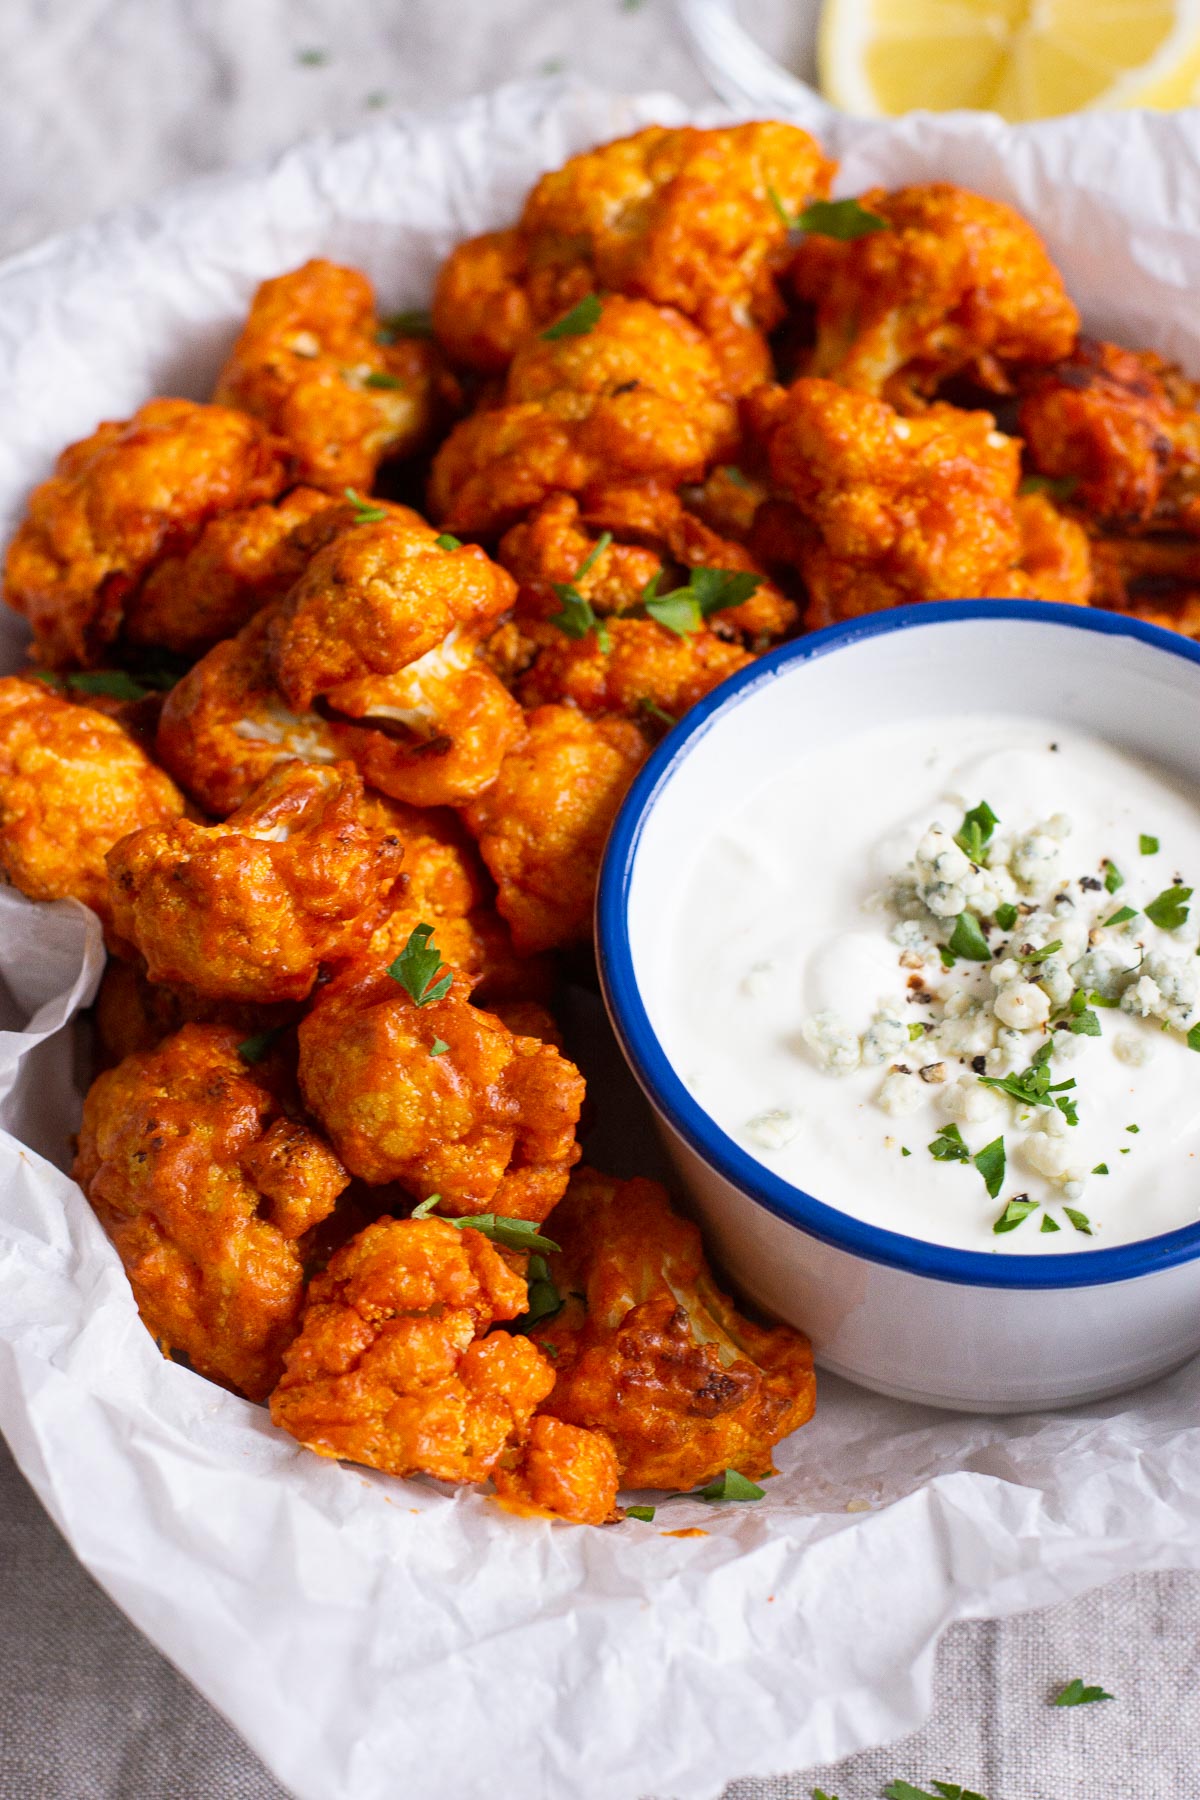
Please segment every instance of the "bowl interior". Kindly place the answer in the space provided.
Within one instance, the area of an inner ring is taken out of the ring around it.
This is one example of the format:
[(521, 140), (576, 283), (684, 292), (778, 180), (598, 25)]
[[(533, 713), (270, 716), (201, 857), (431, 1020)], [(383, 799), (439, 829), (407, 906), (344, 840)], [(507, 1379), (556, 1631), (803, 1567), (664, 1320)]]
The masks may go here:
[(862, 729), (973, 708), (1050, 719), (1078, 728), (1187, 780), (1200, 781), (1200, 646), (1156, 628), (1088, 610), (1012, 600), (900, 608), (784, 646), (727, 683), (687, 716), (642, 771), (613, 830), (601, 884), (599, 924), (606, 995), (620, 1040), (650, 1098), (698, 1152), (764, 1205), (823, 1237), (855, 1247), (878, 1260), (913, 1264), (954, 1277), (1006, 1284), (1064, 1279), (1064, 1263), (1087, 1263), (1087, 1281), (1138, 1272), (1155, 1244), (1157, 1263), (1200, 1253), (1200, 1224), (1150, 1240), (1048, 1258), (951, 1250), (861, 1224), (783, 1181), (728, 1137), (691, 1097), (658, 1040), (664, 1014), (673, 912), (662, 900), (686, 882), (715, 824), (779, 768), (786, 752), (819, 748), (836, 758), (839, 744)]

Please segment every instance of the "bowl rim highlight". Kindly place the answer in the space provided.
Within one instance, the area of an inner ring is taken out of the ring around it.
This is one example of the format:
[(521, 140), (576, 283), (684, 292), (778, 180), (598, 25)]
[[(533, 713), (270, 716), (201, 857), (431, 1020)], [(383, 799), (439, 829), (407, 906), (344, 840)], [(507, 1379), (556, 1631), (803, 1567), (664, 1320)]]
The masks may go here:
[(823, 658), (868, 639), (934, 626), (981, 620), (1064, 626), (1117, 639), (1131, 638), (1197, 667), (1197, 701), (1200, 708), (1200, 644), (1157, 626), (1117, 614), (1050, 602), (993, 599), (917, 603), (835, 625), (783, 644), (728, 679), (687, 713), (650, 755), (632, 783), (612, 826), (601, 869), (596, 902), (597, 962), (605, 1004), (620, 1047), (649, 1101), (684, 1142), (709, 1166), (758, 1205), (815, 1238), (849, 1254), (913, 1274), (958, 1285), (1002, 1289), (1058, 1289), (1109, 1284), (1160, 1272), (1200, 1258), (1200, 1220), (1171, 1232), (1110, 1247), (1087, 1247), (1046, 1255), (965, 1250), (940, 1245), (863, 1222), (783, 1179), (747, 1152), (710, 1117), (689, 1092), (663, 1050), (642, 999), (635, 972), (629, 924), (629, 899), (639, 845), (655, 804), (699, 740), (728, 720), (782, 671)]

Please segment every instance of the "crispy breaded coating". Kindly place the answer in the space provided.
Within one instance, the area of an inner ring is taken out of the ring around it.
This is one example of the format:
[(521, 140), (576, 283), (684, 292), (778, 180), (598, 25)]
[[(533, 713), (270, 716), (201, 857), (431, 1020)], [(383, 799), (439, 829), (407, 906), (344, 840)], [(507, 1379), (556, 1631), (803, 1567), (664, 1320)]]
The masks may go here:
[(261, 283), (245, 324), (217, 381), (216, 399), (260, 419), (290, 446), (299, 479), (340, 496), (347, 486), (369, 493), (381, 459), (408, 454), (422, 445), (434, 426), (437, 353), (428, 340), (394, 336), (381, 328), (370, 283), (360, 271), (315, 258), (295, 270)]
[(555, 586), (573, 586), (599, 616), (619, 614), (636, 607), (648, 583), (663, 572), (662, 557), (653, 549), (617, 541), (601, 546), (599, 533), (589, 531), (583, 522), (578, 502), (571, 494), (553, 494), (505, 534), (497, 548), (497, 560), (512, 574), (518, 585), (515, 607), (518, 618), (547, 619), (562, 611), (563, 602)]
[(285, 1371), (271, 1398), (272, 1421), (317, 1454), (358, 1462), (401, 1477), (421, 1473), (452, 1482), (484, 1482), (506, 1447), (525, 1436), (531, 1416), (554, 1383), (554, 1371), (527, 1338), (489, 1327), (517, 1316), (525, 1306), (526, 1286), (481, 1234), (437, 1221), (381, 1219), (370, 1225), (337, 1252), (309, 1289), (302, 1330), (287, 1352)]
[(456, 976), (448, 993), (420, 1004), (385, 969), (363, 965), (325, 991), (300, 1027), (300, 1080), (305, 1099), (352, 1172), (373, 1185), (396, 1182), (420, 1198), (439, 1193), (445, 1212), (456, 1215), (495, 1212), (513, 1217), (543, 1220), (561, 1196), (579, 1152), (574, 1138), (585, 1090), (579, 1071), (550, 1045), (513, 1035), (498, 1018), (469, 1004), (467, 982)]
[(33, 678), (0, 677), (0, 865), (4, 879), (34, 900), (78, 899), (98, 913), (109, 935), (113, 925), (105, 859), (111, 848), (131, 831), (176, 820), (184, 809), (184, 799), (168, 776), (156, 766), (118, 723), (88, 706), (73, 704)]
[(312, 532), (301, 531), (319, 516), (348, 516), (352, 511), (313, 487), (297, 487), (279, 501), (226, 513), (208, 523), (190, 547), (161, 557), (125, 609), (124, 636), (131, 643), (160, 647), (187, 654), (200, 654), (241, 629), (265, 604), (283, 597), (298, 578), (312, 552)]
[(771, 1472), (773, 1446), (811, 1418), (816, 1394), (811, 1348), (806, 1337), (786, 1326), (762, 1327), (743, 1317), (711, 1278), (696, 1227), (672, 1211), (664, 1188), (646, 1179), (622, 1181), (582, 1168), (553, 1216), (552, 1233), (562, 1252), (547, 1259), (564, 1304), (560, 1313), (533, 1327), (533, 1340), (555, 1354), (556, 1384), (544, 1410), (566, 1421), (604, 1432), (615, 1446), (623, 1486), (689, 1490), (730, 1468), (752, 1478)]
[(85, 1102), (74, 1173), (124, 1263), (143, 1320), (168, 1354), (183, 1354), (197, 1371), (256, 1400), (265, 1398), (279, 1377), (284, 1349), (298, 1328), (304, 1282), (304, 1234), (330, 1214), (349, 1178), (329, 1148), (296, 1115), (274, 1062), (249, 1066), (238, 1056), (239, 1031), (231, 1027), (189, 1024), (151, 1053), (132, 1056), (95, 1080)]
[(165, 398), (151, 400), (128, 421), (102, 423), (91, 437), (69, 446), (59, 457), (54, 475), (35, 489), (6, 557), (4, 594), (7, 603), (31, 622), (40, 659), (52, 667), (96, 666), (120, 631), (124, 611), (143, 576), (164, 549), (181, 550), (217, 515), (272, 499), (289, 478), (282, 445), (255, 421), (226, 407)]
[(289, 708), (274, 683), (269, 657), (269, 635), (273, 608), (267, 607), (254, 616), (238, 635), (215, 645), (168, 693), (158, 724), (156, 751), (162, 763), (206, 812), (222, 818), (241, 806), (271, 771), (292, 758), (316, 765), (332, 764), (347, 754), (331, 724), (314, 713), (298, 713)]
[(527, 716), (528, 735), (505, 758), (495, 784), (463, 813), (498, 888), (497, 909), (509, 924), (518, 951), (538, 951), (589, 940), (596, 879), (609, 828), (626, 791), (648, 751), (647, 739), (632, 721), (614, 716), (589, 717), (566, 705), (541, 706)]
[(904, 419), (885, 403), (824, 380), (800, 379), (787, 390), (764, 391), (755, 409), (775, 480), (797, 508), (807, 529), (798, 546), (800, 566), (811, 596), (806, 622), (811, 629), (906, 602), (991, 596), (1025, 596), (1031, 591), (1019, 568), (1022, 547), (1015, 503), (1019, 472), (1019, 443), (995, 430), (992, 415), (935, 404), (918, 416)]
[(710, 461), (725, 454), (736, 440), (736, 421), (716, 359), (703, 334), (677, 311), (615, 296), (600, 302), (596, 323), (586, 332), (549, 340), (543, 335), (524, 340), (509, 369), (502, 402), (459, 423), (434, 457), (429, 493), (432, 509), (449, 531), (485, 535), (501, 530), (555, 491), (578, 493), (601, 481), (659, 479), (671, 482), (700, 479)]
[(243, 1041), (280, 1031), (297, 1018), (297, 1008), (292, 1004), (266, 1005), (210, 999), (187, 988), (150, 983), (140, 962), (120, 957), (108, 958), (97, 993), (93, 1014), (100, 1066), (112, 1067), (134, 1053), (152, 1050), (188, 1022), (234, 1026)]
[(808, 373), (902, 404), (933, 391), (944, 379), (963, 372), (979, 385), (998, 392), (1012, 391), (1008, 371), (1019, 366), (1049, 364), (1071, 352), (1080, 319), (1038, 234), (1012, 207), (948, 183), (929, 183), (895, 190), (874, 189), (861, 196), (861, 207), (886, 221), (888, 228), (845, 241), (829, 236), (806, 234), (796, 254), (791, 276), (798, 296), (815, 305), (817, 337)]
[(1018, 421), (1032, 469), (1063, 484), (1066, 498), (1092, 518), (1114, 526), (1160, 523), (1179, 530), (1200, 531), (1200, 424), (1195, 390), (1154, 353), (1129, 351), (1107, 342), (1082, 337), (1070, 357), (1024, 383)]
[(346, 528), (314, 555), (273, 620), (271, 635), (273, 666), (277, 684), (289, 705), (302, 712), (320, 695), (337, 711), (359, 713), (356, 690), (362, 683), (395, 675), (443, 643), (452, 630), (480, 628), (511, 607), (516, 590), (512, 577), (475, 545), (448, 546), (419, 515), (392, 508), (389, 517)]
[(1016, 510), (1021, 539), (1020, 563), (1029, 593), (1037, 599), (1069, 604), (1089, 605), (1092, 592), (1092, 562), (1088, 536), (1081, 525), (1058, 510), (1043, 493), (1030, 493), (1017, 497)]
[(622, 714), (635, 719), (667, 713), (674, 721), (727, 677), (753, 660), (746, 651), (705, 629), (682, 637), (652, 620), (617, 618), (604, 627), (608, 650), (603, 649), (594, 630), (579, 638), (570, 638), (552, 624), (532, 623), (525, 629), (537, 650), (536, 659), (517, 684), (517, 696), (527, 708), (567, 701), (585, 713)]
[(548, 1516), (579, 1524), (602, 1525), (619, 1517), (616, 1502), (619, 1480), (617, 1458), (611, 1443), (603, 1433), (585, 1430), (542, 1413), (533, 1418), (527, 1440), (516, 1450), (505, 1452), (491, 1471), (497, 1494), (506, 1509), (519, 1514)]
[(268, 1003), (307, 998), (324, 963), (346, 959), (365, 945), (386, 908), (400, 871), (402, 848), (398, 839), (367, 824), (360, 777), (350, 763), (320, 768), (293, 761), (272, 772), (244, 805), (222, 823), (205, 826), (185, 820), (133, 832), (108, 854), (108, 867), (115, 929), (143, 955), (151, 981), (185, 985), (210, 998)]
[(594, 290), (627, 294), (674, 307), (714, 333), (775, 324), (781, 312), (774, 278), (787, 257), (787, 229), (779, 209), (793, 215), (827, 192), (834, 168), (808, 133), (780, 122), (764, 121), (710, 130), (653, 126), (575, 157), (542, 177), (531, 191), (517, 228), (468, 241), (450, 254), (439, 278), (434, 303), (434, 327), (453, 360), (491, 372), (503, 369), (524, 339)]

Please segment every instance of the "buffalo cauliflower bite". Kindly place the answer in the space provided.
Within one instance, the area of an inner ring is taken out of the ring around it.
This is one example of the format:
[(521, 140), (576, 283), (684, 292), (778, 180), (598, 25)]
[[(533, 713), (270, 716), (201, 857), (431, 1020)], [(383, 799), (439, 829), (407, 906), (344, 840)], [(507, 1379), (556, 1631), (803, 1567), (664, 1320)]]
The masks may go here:
[(1035, 598), (1058, 603), (1087, 605), (1090, 601), (1092, 592), (1092, 556), (1087, 533), (1079, 523), (1060, 512), (1044, 494), (1031, 493), (1017, 498), (1016, 510), (1021, 539), (1020, 564), (1028, 591)]
[(878, 188), (861, 196), (861, 207), (885, 221), (887, 227), (849, 240), (808, 234), (797, 251), (791, 274), (799, 298), (815, 305), (817, 337), (808, 373), (902, 404), (933, 389), (949, 376), (964, 372), (984, 388), (1010, 392), (1009, 368), (1051, 363), (1071, 352), (1080, 319), (1037, 232), (1009, 206), (946, 183), (930, 183), (890, 192)]
[(126, 641), (196, 656), (239, 631), (262, 606), (285, 595), (301, 573), (312, 551), (313, 522), (351, 513), (316, 488), (298, 487), (278, 501), (226, 513), (208, 523), (192, 546), (160, 558), (127, 606), (123, 632)]
[(1032, 469), (1065, 485), (1069, 500), (1093, 518), (1112, 524), (1138, 525), (1154, 522), (1200, 532), (1200, 422), (1194, 389), (1156, 355), (1130, 351), (1102, 341), (1081, 337), (1072, 355), (1052, 368), (1030, 377), (1023, 385), (1018, 424)]
[(525, 340), (510, 366), (501, 403), (459, 423), (434, 457), (429, 491), (432, 509), (449, 531), (483, 535), (501, 530), (556, 491), (579, 493), (602, 481), (660, 479), (674, 483), (701, 478), (710, 460), (727, 453), (736, 440), (735, 410), (724, 392), (721, 370), (703, 334), (679, 313), (646, 302), (613, 296), (598, 303), (598, 319), (586, 333), (548, 339), (543, 335)]
[(802, 517), (797, 557), (811, 597), (806, 622), (811, 629), (906, 602), (988, 596), (1025, 597), (1031, 588), (1019, 569), (1022, 547), (1015, 501), (1019, 475), (1019, 443), (995, 430), (992, 415), (935, 404), (915, 418), (902, 418), (885, 403), (823, 380), (805, 378), (786, 390), (764, 391), (757, 403), (757, 421), (767, 444), (773, 477)]
[(637, 606), (648, 583), (662, 573), (662, 559), (654, 549), (615, 541), (605, 544), (583, 522), (577, 500), (569, 494), (553, 494), (505, 534), (497, 548), (497, 558), (518, 583), (515, 607), (517, 618), (548, 619), (562, 611), (563, 602), (555, 587), (572, 586), (600, 617), (625, 612)]
[(329, 1148), (294, 1114), (278, 1069), (269, 1061), (249, 1068), (238, 1054), (239, 1031), (231, 1027), (189, 1024), (153, 1052), (131, 1056), (95, 1081), (85, 1101), (74, 1174), (121, 1257), (143, 1320), (167, 1354), (183, 1354), (197, 1371), (256, 1400), (265, 1398), (279, 1377), (284, 1349), (298, 1328), (304, 1285), (304, 1236), (332, 1211), (349, 1178)]
[(619, 1483), (617, 1456), (609, 1439), (601, 1432), (589, 1431), (542, 1413), (533, 1418), (527, 1440), (518, 1448), (504, 1453), (492, 1469), (495, 1491), (505, 1509), (520, 1514), (557, 1518), (578, 1524), (603, 1525), (619, 1518), (616, 1500)]
[(533, 1340), (555, 1357), (556, 1385), (543, 1410), (565, 1421), (605, 1433), (615, 1446), (623, 1487), (690, 1489), (731, 1468), (751, 1478), (771, 1472), (773, 1446), (811, 1418), (816, 1393), (809, 1340), (786, 1326), (764, 1327), (745, 1319), (711, 1279), (696, 1226), (672, 1212), (664, 1189), (647, 1179), (620, 1181), (586, 1169), (577, 1172), (550, 1228), (562, 1251), (548, 1258), (553, 1278), (565, 1301), (559, 1313), (534, 1327)]
[(481, 1233), (437, 1221), (383, 1218), (368, 1226), (335, 1254), (309, 1289), (301, 1331), (287, 1351), (285, 1370), (270, 1400), (273, 1422), (316, 1453), (363, 1464), (397, 1476), (424, 1474), (455, 1483), (486, 1481), (505, 1449), (525, 1437), (531, 1417), (554, 1383), (554, 1371), (527, 1338), (490, 1327), (516, 1317), (525, 1307), (526, 1285)]
[(190, 989), (149, 982), (142, 964), (122, 957), (109, 957), (96, 996), (93, 1015), (100, 1066), (112, 1067), (134, 1053), (152, 1050), (187, 1023), (221, 1024), (236, 1027), (241, 1041), (277, 1033), (296, 1020), (297, 1008), (292, 1004), (267, 1005), (210, 999)]
[(518, 699), (528, 708), (566, 700), (586, 713), (620, 713), (636, 719), (668, 713), (674, 721), (727, 677), (753, 660), (744, 650), (704, 629), (682, 637), (652, 620), (615, 618), (604, 627), (606, 650), (593, 630), (581, 638), (569, 638), (551, 624), (528, 626), (530, 640), (537, 648), (536, 659), (517, 684)]
[(1090, 540), (1097, 604), (1191, 636), (1200, 635), (1200, 547), (1194, 538), (1169, 536), (1128, 537), (1101, 535)]
[(34, 900), (78, 899), (98, 913), (108, 933), (113, 925), (105, 859), (114, 844), (139, 827), (164, 825), (182, 815), (185, 802), (169, 776), (155, 766), (120, 724), (88, 706), (72, 704), (32, 678), (0, 677), (0, 865), (4, 879)]
[(371, 828), (362, 817), (362, 784), (351, 764), (318, 769), (295, 761), (274, 771), (248, 801), (223, 823), (207, 826), (185, 820), (132, 832), (108, 854), (114, 926), (144, 956), (150, 981), (185, 985), (206, 997), (256, 1002), (302, 1000), (311, 992), (323, 963), (346, 958), (364, 945), (381, 916), (398, 876), (403, 851), (397, 837)]
[(222, 818), (241, 806), (274, 768), (292, 759), (318, 765), (334, 763), (346, 754), (331, 723), (313, 713), (298, 713), (289, 708), (274, 683), (269, 656), (269, 635), (274, 608), (269, 606), (254, 616), (238, 635), (219, 643), (187, 672), (166, 697), (158, 725), (156, 751), (162, 763), (206, 812)]
[(94, 666), (120, 632), (123, 616), (143, 577), (163, 551), (182, 551), (216, 515), (271, 500), (286, 484), (288, 472), (280, 443), (245, 414), (220, 406), (165, 398), (149, 401), (129, 421), (102, 423), (91, 437), (69, 446), (59, 457), (54, 475), (34, 490), (24, 519), (9, 546), (5, 566), (5, 599), (32, 624), (39, 657), (53, 667)]
[(516, 591), (512, 577), (475, 545), (450, 545), (416, 514), (393, 508), (387, 518), (346, 528), (312, 558), (271, 625), (272, 658), (277, 684), (289, 705), (303, 712), (320, 696), (335, 710), (356, 713), (356, 689), (361, 683), (395, 675), (441, 644), (452, 630), (480, 628), (510, 608)]
[(300, 1080), (305, 1099), (352, 1173), (373, 1185), (395, 1182), (416, 1195), (440, 1194), (444, 1211), (466, 1215), (489, 1212), (541, 1221), (561, 1196), (579, 1152), (574, 1137), (585, 1091), (581, 1075), (551, 1045), (512, 1034), (498, 1018), (469, 1004), (466, 982), (455, 976), (448, 992), (419, 1004), (385, 969), (361, 965), (327, 989), (300, 1026)]
[(497, 908), (510, 926), (516, 948), (527, 953), (589, 940), (596, 878), (609, 828), (626, 791), (649, 750), (644, 735), (632, 721), (612, 715), (589, 717), (566, 705), (540, 706), (527, 717), (527, 736), (505, 757), (494, 786), (465, 810), (464, 816), (498, 888)]
[(419, 447), (431, 432), (435, 414), (436, 354), (428, 340), (394, 336), (380, 325), (370, 284), (361, 272), (318, 259), (259, 285), (247, 319), (217, 382), (216, 399), (260, 419), (289, 445), (301, 480), (340, 495), (347, 486), (369, 492), (381, 459), (407, 454)]
[(453, 359), (491, 373), (503, 368), (526, 337), (596, 289), (636, 296), (674, 307), (713, 333), (733, 335), (755, 325), (771, 327), (781, 314), (774, 278), (787, 256), (787, 230), (780, 209), (793, 215), (827, 192), (834, 168), (809, 134), (791, 125), (767, 121), (711, 130), (654, 126), (572, 158), (561, 168), (544, 175), (530, 193), (517, 227), (460, 244), (443, 266), (434, 300), (434, 327)]

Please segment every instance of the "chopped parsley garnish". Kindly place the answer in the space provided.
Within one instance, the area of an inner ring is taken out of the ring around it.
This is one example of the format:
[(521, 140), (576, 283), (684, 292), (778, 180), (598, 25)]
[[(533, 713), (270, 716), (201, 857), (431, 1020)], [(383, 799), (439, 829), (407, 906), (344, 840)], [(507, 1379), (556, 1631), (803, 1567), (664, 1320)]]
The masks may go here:
[(454, 977), (449, 972), (440, 979), (434, 979), (444, 965), (441, 953), (432, 942), (435, 926), (422, 922), (411, 933), (403, 949), (387, 970), (388, 975), (402, 986), (416, 1005), (421, 1007), (441, 999), (448, 993)]
[[(534, 1222), (490, 1213), (461, 1217), (438, 1216), (442, 1222), (459, 1229), (472, 1228), (493, 1241), (515, 1250), (546, 1253), (560, 1251), (560, 1246), (556, 1242), (540, 1234)], [(441, 1199), (440, 1194), (432, 1194), (416, 1206), (410, 1216), (414, 1219), (426, 1219)]]
[(1139, 837), (1139, 850), (1142, 855), (1152, 855), (1158, 853), (1160, 846), (1158, 837), (1142, 834)]
[(956, 965), (956, 958), (949, 950), (946, 946), (939, 946), (939, 954), (943, 967), (948, 970), (952, 968)]
[(935, 1160), (953, 1162), (970, 1163), (972, 1159), (970, 1151), (962, 1137), (959, 1127), (954, 1123), (941, 1128), (933, 1140), (926, 1146)]
[(151, 690), (123, 670), (103, 670), (69, 674), (65, 679), (72, 692), (103, 696), (124, 701), (135, 701), (145, 698)]
[(900, 1152), (902, 1157), (911, 1157), (911, 1152), (908, 1147), (902, 1146)]
[(1026, 949), (1021, 952), (1022, 960), (1032, 963), (1041, 963), (1062, 949), (1062, 940), (1055, 940), (1050, 943), (1037, 949)]
[(389, 314), (382, 319), (379, 337), (382, 342), (391, 342), (398, 338), (427, 338), (433, 336), (433, 322), (431, 312), (426, 309), (408, 309)]
[(343, 490), (345, 498), (351, 503), (354, 510), (353, 524), (360, 525), (378, 522), (388, 517), (386, 509), (361, 496), (354, 488), (347, 487)]
[(1072, 1707), (1113, 1699), (1114, 1697), (1098, 1686), (1087, 1686), (1078, 1677), (1065, 1686), (1055, 1698), (1053, 1704), (1057, 1707)]
[(888, 221), (863, 207), (858, 200), (851, 198), (836, 201), (816, 200), (794, 216), (790, 215), (774, 187), (767, 187), (770, 203), (786, 229), (848, 242), (890, 228)]
[(442, 533), (435, 540), (435, 545), (444, 551), (449, 552), (462, 548), (462, 540), (448, 533)]
[(1147, 917), (1156, 925), (1165, 930), (1176, 930), (1186, 923), (1189, 915), (1188, 903), (1194, 890), (1190, 887), (1174, 884), (1161, 893), (1143, 908)]
[(883, 1791), (884, 1800), (987, 1800), (983, 1796), (958, 1784), (934, 1780), (929, 1790), (921, 1789), (902, 1779), (891, 1782)]
[(1006, 1154), (1003, 1136), (999, 1136), (972, 1158), (974, 1165), (984, 1179), (988, 1194), (993, 1199), (997, 1197), (1004, 1180), (1006, 1164)]
[(985, 800), (965, 814), (962, 827), (954, 840), (973, 863), (979, 864), (983, 861), (985, 850), (1000, 820)]
[(264, 1060), (281, 1032), (282, 1028), (272, 1028), (253, 1035), (242, 1041), (237, 1047), (237, 1053), (241, 1061), (249, 1065), (256, 1065)]
[(591, 332), (600, 319), (602, 312), (601, 301), (595, 293), (589, 293), (582, 298), (564, 315), (541, 332), (540, 337), (546, 341), (554, 341), (566, 338), (586, 335)]
[(926, 1024), (919, 1022), (913, 1022), (908, 1025), (908, 1034), (910, 1041), (915, 1041), (924, 1035), (926, 1030)]
[(1140, 1126), (1135, 1123), (1127, 1125), (1126, 1132), (1132, 1134), (1139, 1134), (1140, 1130)]
[(295, 54), (295, 60), (300, 66), (311, 67), (322, 67), (329, 61), (329, 52), (321, 47), (300, 48)]
[(435, 1037), (434, 1041), (430, 1049), (430, 1055), (434, 1057), (438, 1057), (444, 1054), (448, 1051), (449, 1047), (448, 1043), (439, 1037)]
[(1042, 1233), (1051, 1233), (1060, 1231), (1061, 1228), (1053, 1218), (1047, 1213), (1043, 1215), (1040, 1229)]
[(1137, 917), (1137, 910), (1126, 905), (1121, 908), (1107, 919), (1101, 922), (1106, 927), (1125, 923)]
[(650, 696), (641, 696), (637, 703), (640, 711), (649, 719), (660, 725), (666, 730), (672, 729), (678, 722), (676, 717), (661, 707)]
[(1110, 1172), (1107, 1164), (1102, 1162), (1093, 1167), (1091, 1171), (1092, 1175), (1102, 1175), (1107, 1176)]
[(838, 1800), (838, 1796), (830, 1796), (822, 1789), (816, 1788), (811, 1791), (811, 1800)]
[(578, 640), (594, 631), (600, 651), (607, 655), (611, 649), (611, 635), (604, 620), (598, 617), (587, 598), (580, 594), (575, 584), (583, 580), (612, 541), (612, 533), (606, 531), (600, 536), (583, 562), (576, 571), (571, 583), (553, 583), (553, 590), (560, 601), (562, 610), (548, 621), (570, 638)]
[(364, 386), (374, 389), (398, 390), (403, 388), (405, 384), (400, 378), (387, 371), (373, 370), (367, 374), (364, 380)]
[(651, 1522), (655, 1518), (656, 1510), (655, 1506), (639, 1505), (635, 1505), (624, 1508), (625, 1517), (645, 1522)]
[(1002, 930), (1010, 931), (1016, 923), (1019, 916), (1019, 909), (1015, 904), (1006, 903), (997, 908), (996, 915), (996, 921)]
[(1079, 478), (1074, 476), (1058, 477), (1058, 478), (1032, 474), (1022, 478), (1018, 490), (1019, 495), (1043, 494), (1056, 501), (1062, 501), (1071, 498), (1079, 484)]
[(1068, 1219), (1077, 1231), (1089, 1236), (1093, 1235), (1090, 1221), (1085, 1213), (1075, 1208), (1064, 1205), (1063, 1210)]
[(981, 1084), (1007, 1095), (1020, 1104), (1052, 1106), (1062, 1104), (1053, 1097), (1073, 1089), (1076, 1084), (1073, 1080), (1052, 1084), (1049, 1059), (1053, 1052), (1053, 1044), (1048, 1040), (1036, 1054), (1030, 1067), (1021, 1073), (1000, 1077), (978, 1076)]
[(764, 1497), (765, 1489), (728, 1467), (723, 1474), (698, 1491), (698, 1497), (707, 1501), (756, 1501)]
[(561, 1310), (564, 1303), (563, 1297), (554, 1281), (545, 1258), (540, 1255), (531, 1255), (526, 1273), (527, 1287), (527, 1304), (523, 1324), (529, 1326), (553, 1317)]
[[(1056, 1100), (1055, 1104), (1066, 1120), (1069, 1126), (1074, 1127), (1078, 1125), (1078, 1114), (1075, 1102), (1064, 1095), (1060, 1095)], [(1074, 1082), (1068, 1085), (1074, 1086)]]
[(741, 604), (750, 598), (761, 584), (762, 577), (748, 571), (734, 571), (703, 567), (692, 568), (687, 584), (666, 594), (657, 593), (662, 571), (653, 576), (644, 589), (641, 598), (644, 609), (651, 618), (680, 637), (685, 637), (701, 630), (708, 619), (716, 613)]
[(1071, 998), (1069, 1010), (1070, 1014), (1069, 1029), (1075, 1035), (1102, 1036), (1100, 1023), (1095, 1012), (1088, 1008), (1086, 991), (1078, 988)]
[(1189, 1029), (1186, 1038), (1186, 1042), (1189, 1049), (1196, 1051), (1200, 1051), (1200, 1023)]
[(1120, 1001), (1118, 997), (1106, 997), (1097, 992), (1093, 991), (1087, 994), (1087, 1003), (1092, 1006), (1108, 1009), (1120, 1008)]
[(1016, 1229), (1033, 1211), (1037, 1210), (1039, 1203), (1022, 1194), (1009, 1200), (1004, 1210), (993, 1225), (993, 1233), (1004, 1234)]
[(1105, 870), (1104, 885), (1106, 890), (1111, 894), (1117, 892), (1124, 884), (1124, 877), (1117, 866), (1109, 859), (1105, 859)]
[(973, 961), (982, 961), (991, 959), (991, 952), (977, 917), (968, 912), (958, 914), (948, 946), (952, 954)]

